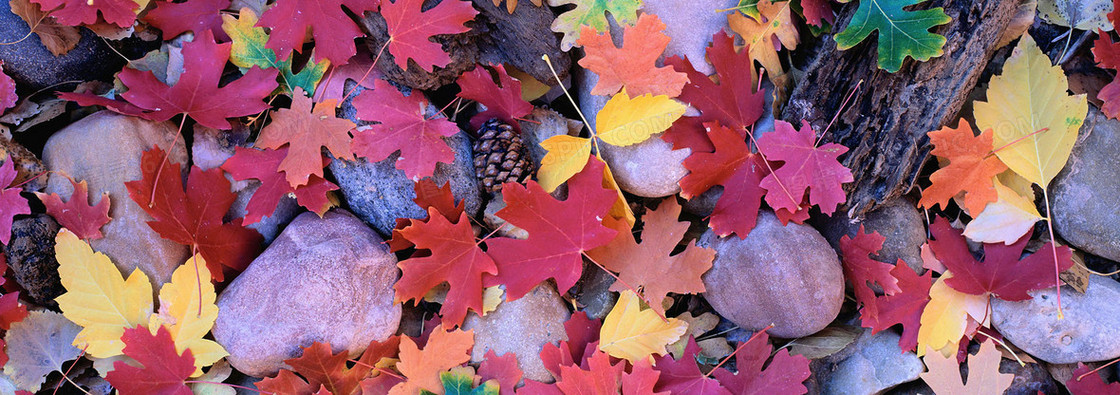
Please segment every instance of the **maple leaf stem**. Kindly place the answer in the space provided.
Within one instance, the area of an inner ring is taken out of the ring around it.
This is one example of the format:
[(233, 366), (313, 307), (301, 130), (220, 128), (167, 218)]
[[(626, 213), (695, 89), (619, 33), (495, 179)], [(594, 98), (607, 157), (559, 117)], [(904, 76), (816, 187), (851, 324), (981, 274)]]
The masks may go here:
[(1020, 142), (1028, 138), (1044, 132), (1050, 129), (1046, 127), (1014, 140), (1000, 147), (994, 149), (983, 158), (986, 159), (991, 156), (1002, 150)]
[(1058, 320), (1064, 319), (1064, 316), (1062, 308), (1061, 293), (1060, 267), (1057, 252), (1057, 245), (1053, 230), (1053, 225), (1050, 205), (1048, 195), (1047, 188), (1043, 187), (1042, 191), (1046, 208), (1046, 216), (1047, 228), (1050, 239), (1049, 245), (1050, 244), (1054, 261), (1055, 275), (1055, 287), (1057, 304)]
[(29, 31), (26, 35), (19, 39), (13, 42), (0, 43), (0, 45), (14, 45), (19, 43), (27, 39), (34, 33), (36, 33), (35, 29), (53, 12), (63, 8), (63, 5), (59, 5), (59, 6), (45, 13), (35, 22), (35, 24), (29, 27)]
[(357, 81), (355, 85), (350, 88), (342, 97), (342, 101), (346, 100), (353, 92), (357, 87), (361, 85), (372, 71), (378, 62), (380, 58), (389, 44), (389, 43), (393, 41), (393, 37), (390, 37), (382, 46), (375, 57), (374, 60), (366, 71), (361, 78)]
[(233, 388), (241, 389), (263, 394), (276, 394), (274, 393), (264, 392), (257, 389), (252, 388), (229, 383), (216, 382), (200, 380), (187, 380), (183, 382), (186, 384), (207, 384), (214, 385), (227, 386)]
[(774, 327), (774, 324), (770, 324), (770, 325), (758, 331), (745, 341), (739, 344), (735, 350), (732, 353), (725, 357), (714, 367), (707, 373), (704, 376), (704, 378), (708, 378), (714, 372), (724, 364), (732, 357), (743, 348), (751, 342), (770, 329)]
[(564, 94), (572, 105), (589, 131), (593, 140), (595, 135), (594, 129), (580, 109), (578, 105), (567, 89), (559, 78), (557, 73), (547, 54), (542, 56), (542, 58), (546, 63)]
[(353, 359), (348, 359), (348, 361), (356, 364), (356, 365), (365, 367), (396, 378), (400, 379), (405, 380), (406, 378), (393, 372), (390, 370), (367, 364), (357, 360)]
[(838, 118), (840, 114), (848, 104), (850, 100), (859, 89), (861, 87), (863, 80), (861, 79), (857, 84), (848, 94), (844, 101), (841, 105), (837, 110), (830, 122), (826, 127), (821, 133), (814, 144), (814, 146), (818, 146), (823, 138), (828, 132), (832, 126)]
[[(748, 137), (751, 142), (756, 148), (759, 154), (762, 158), (770, 174), (774, 174), (774, 169), (770, 162), (766, 157), (765, 152), (764, 154), (753, 135), (753, 132), (748, 132)], [(799, 205), (801, 201), (793, 198), (792, 194), (781, 179), (775, 175), (774, 179), (781, 188), (783, 193), (792, 201), (797, 201)]]
[(1109, 362), (1087, 372), (1081, 375), (1076, 377), (1076, 381), (1080, 381), (1082, 379), (1087, 376), (1095, 373), (1107, 367), (1117, 363), (1120, 359), (1120, 357)]
[(199, 271), (197, 259), (198, 256), (197, 251), (198, 248), (196, 243), (195, 245), (192, 245), (192, 259), (194, 266), (194, 270), (196, 277), (196, 286), (199, 304), (198, 302), (198, 306), (197, 313), (196, 317), (202, 317), (202, 309), (203, 303), (202, 299), (201, 278)]
[(451, 101), (439, 110), (433, 114), (432, 113), (432, 118), (428, 118), (426, 115), (423, 120), (428, 121), (434, 119), (435, 115), (440, 114), (444, 114), (444, 110), (445, 111), (453, 104), (454, 104), (460, 100), (462, 99), (458, 97), (457, 97)]
[[(1020, 365), (1021, 366), (1026, 366), (1026, 363), (1020, 359), (1018, 355), (1015, 353), (1005, 341), (993, 337), (982, 331), (977, 331), (978, 334), (982, 335), (1003, 347), (1003, 348), (1009, 352)], [(989, 300), (989, 307), (990, 305), (990, 298)]]
[(172, 141), (171, 146), (165, 154), (158, 169), (154, 179), (151, 195), (149, 199), (148, 208), (153, 208), (155, 201), (155, 196), (157, 191), (156, 186), (158, 186), (160, 178), (162, 175), (162, 171), (167, 163), (172, 152), (177, 145), (177, 143), (181, 136), (185, 123), (186, 115), (185, 112), (182, 116), (178, 130)]
[[(88, 342), (82, 349), (71, 365), (63, 374), (63, 378), (68, 382), (69, 382), (85, 394), (89, 395), (91, 394), (75, 383), (69, 378), (69, 374), (86, 353), (86, 350), (89, 346)], [(52, 393), (52, 395), (56, 394), (60, 388), (63, 382), (59, 382)]]
[[(649, 306), (655, 305), (642, 293), (639, 293), (637, 289), (620, 278), (619, 276), (607, 269), (601, 264), (595, 260), (586, 253), (581, 251), (581, 254), (587, 259), (605, 272), (607, 273), (620, 283), (630, 290)], [(658, 316), (663, 322), (668, 323), (667, 318), (662, 314), (658, 313)]]

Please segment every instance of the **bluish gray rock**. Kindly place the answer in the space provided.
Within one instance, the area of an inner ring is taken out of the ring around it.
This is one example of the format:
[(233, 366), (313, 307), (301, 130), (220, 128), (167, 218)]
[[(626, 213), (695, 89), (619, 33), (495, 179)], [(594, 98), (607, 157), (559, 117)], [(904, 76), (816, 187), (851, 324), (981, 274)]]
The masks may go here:
[(1057, 364), (1099, 361), (1120, 357), (1120, 302), (1120, 284), (1112, 279), (1093, 275), (1089, 279), (1089, 284), (1085, 294), (1078, 293), (1067, 286), (1062, 286), (1062, 312), (1065, 318), (1059, 319), (1056, 294), (1053, 288), (1043, 289), (1032, 293), (1032, 299), (1019, 302), (1011, 302), (992, 297), (992, 325), (1010, 342), (1038, 359)]

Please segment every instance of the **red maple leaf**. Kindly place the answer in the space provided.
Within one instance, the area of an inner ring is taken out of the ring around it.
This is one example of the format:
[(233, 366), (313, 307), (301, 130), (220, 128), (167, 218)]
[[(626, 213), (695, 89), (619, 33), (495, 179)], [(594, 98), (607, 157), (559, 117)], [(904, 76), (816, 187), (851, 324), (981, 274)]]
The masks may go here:
[(47, 213), (53, 217), (61, 226), (75, 233), (79, 238), (89, 240), (103, 238), (101, 227), (110, 221), (109, 213), (110, 205), (110, 198), (108, 192), (103, 192), (99, 202), (92, 207), (89, 203), (88, 185), (86, 181), (76, 182), (71, 178), (67, 178), (74, 189), (69, 201), (63, 203), (60, 196), (56, 193), (48, 194), (37, 192), (35, 194), (45, 206)]
[[(456, 220), (465, 209), (465, 201), (460, 201), (457, 205), (451, 190), (450, 183), (446, 183), (442, 186), (437, 186), (434, 180), (430, 178), (424, 178), (414, 183), (414, 191), (416, 196), (413, 200), (420, 208), (426, 212), (431, 208), (435, 209), (449, 221)], [(388, 242), (391, 251), (395, 252), (414, 247), (413, 243), (400, 234), (400, 230), (412, 224), (415, 220), (411, 218), (398, 218), (396, 225), (392, 233), (392, 237)]]
[(499, 395), (514, 395), (516, 385), (521, 381), (523, 374), (516, 356), (513, 352), (508, 352), (499, 357), (492, 349), (487, 351), (478, 369), (478, 373), (481, 383), (493, 379), (499, 383)]
[(124, 355), (138, 362), (143, 367), (135, 367), (124, 361), (116, 361), (113, 365), (113, 370), (104, 377), (122, 394), (146, 394), (189, 395), (193, 393), (185, 382), (195, 370), (193, 355), (189, 349), (184, 350), (181, 355), (176, 352), (175, 345), (170, 333), (165, 327), (160, 326), (154, 336), (144, 324), (125, 330), (121, 338), (125, 346), (123, 350)]
[(1065, 382), (1066, 387), (1072, 395), (1120, 395), (1120, 383), (1106, 383), (1100, 374), (1096, 372), (1092, 372), (1093, 369), (1079, 362), (1077, 369), (1074, 370), (1070, 379)]
[(788, 349), (783, 349), (776, 353), (767, 365), (766, 361), (770, 359), (772, 347), (768, 343), (768, 333), (762, 332), (755, 335), (734, 353), (738, 370), (737, 374), (724, 369), (716, 369), (713, 374), (725, 388), (736, 394), (803, 394), (809, 391), (802, 383), (810, 376), (809, 360), (802, 355), (790, 356)]
[(1055, 251), (1057, 252), (1058, 272), (1069, 269), (1073, 264), (1071, 250), (1065, 246), (1054, 248), (1049, 242), (1036, 252), (1021, 260), (1022, 252), (1031, 236), (1030, 231), (1011, 246), (1000, 243), (984, 244), (984, 262), (977, 261), (969, 250), (962, 232), (951, 227), (945, 218), (939, 217), (928, 227), (934, 239), (929, 244), (936, 256), (954, 276), (946, 281), (954, 290), (973, 295), (982, 295), (990, 293), (1006, 301), (1020, 301), (1030, 299), (1029, 291), (1056, 286), (1054, 272)]
[(597, 342), (602, 324), (600, 320), (592, 320), (582, 311), (576, 311), (564, 324), (567, 339), (557, 344), (547, 343), (543, 346), (539, 355), (546, 369), (555, 377), (560, 377), (560, 366), (577, 366), (582, 364), (589, 355), (586, 350), (593, 349), (593, 345)]
[[(1094, 43), (1092, 50), (1096, 61), (1100, 67), (1111, 69), (1115, 71), (1120, 71), (1120, 42), (1113, 42), (1110, 33), (1098, 30), (1098, 38)], [(1104, 103), (1101, 107), (1102, 112), (1109, 117), (1116, 118), (1120, 115), (1120, 79), (1114, 77), (1112, 81), (1100, 90), (1097, 95)], [(1109, 20), (1114, 24), (1118, 23), (1117, 18), (1120, 18), (1120, 14), (1115, 11), (1108, 14)]]
[(445, 118), (429, 118), (426, 114), (430, 105), (421, 92), (415, 91), (407, 97), (386, 81), (376, 80), (375, 89), (364, 91), (352, 101), (360, 120), (381, 122), (363, 130), (359, 129), (355, 134), (352, 147), (354, 153), (371, 161), (380, 161), (397, 151), (402, 152), (395, 165), (410, 178), (415, 179), (431, 176), (434, 172), (436, 163), (451, 163), (454, 159), (454, 152), (443, 139), (459, 132), (458, 126)]
[(169, 86), (162, 82), (150, 71), (140, 71), (126, 66), (117, 76), (129, 90), (120, 95), (130, 103), (147, 111), (141, 115), (150, 120), (165, 121), (178, 114), (187, 114), (200, 124), (217, 129), (228, 130), (231, 126), (226, 118), (252, 115), (270, 107), (262, 100), (277, 87), (277, 69), (263, 70), (255, 66), (238, 79), (219, 88), (218, 84), (230, 54), (231, 43), (217, 44), (211, 31), (207, 30), (195, 35), (194, 41), (184, 44), (182, 52), (184, 59), (183, 72), (175, 85)]
[(630, 372), (624, 374), (622, 378), (622, 393), (625, 395), (670, 395), (671, 393), (666, 391), (662, 392), (654, 392), (653, 388), (656, 384), (660, 376), (660, 372), (653, 368), (649, 358), (639, 360), (633, 364)]
[(490, 277), (487, 286), (502, 284), (506, 286), (507, 300), (514, 300), (523, 296), (543, 281), (553, 277), (562, 293), (574, 285), (581, 276), (583, 264), (582, 253), (607, 244), (616, 236), (617, 232), (603, 225), (602, 221), (617, 198), (617, 193), (602, 186), (604, 163), (591, 157), (582, 171), (571, 178), (567, 183), (569, 190), (567, 200), (558, 201), (546, 192), (533, 180), (526, 187), (516, 183), (507, 183), (502, 191), (507, 206), (496, 213), (499, 217), (528, 232), (528, 239), (495, 238), (487, 241), (488, 251), (498, 266), (498, 275)]
[(901, 291), (897, 285), (897, 279), (890, 274), (892, 265), (871, 259), (869, 255), (878, 253), (886, 239), (876, 231), (866, 234), (862, 224), (854, 239), (845, 234), (839, 242), (842, 253), (842, 263), (844, 275), (852, 284), (857, 301), (863, 304), (862, 316), (866, 319), (874, 319), (878, 314), (875, 291), (871, 288), (870, 284), (878, 284), (886, 294), (893, 294)]
[(677, 97), (689, 79), (686, 74), (676, 71), (671, 67), (657, 67), (657, 61), (661, 56), (671, 39), (663, 32), (666, 26), (656, 14), (642, 14), (634, 26), (624, 26), (623, 44), (621, 48), (616, 47), (609, 31), (600, 34), (595, 29), (585, 25), (581, 27), (581, 32), (576, 44), (583, 47), (586, 55), (579, 61), (579, 65), (597, 74), (599, 78), (590, 93), (594, 95), (613, 95), (625, 87), (629, 96), (634, 97), (647, 94)]
[(22, 189), (17, 185), (13, 185), (18, 174), (14, 167), (14, 161), (9, 157), (0, 167), (0, 187), (4, 187), (0, 191), (0, 243), (6, 245), (10, 242), (13, 220), (16, 215), (27, 214), (32, 213), (26, 199), (20, 195)]
[(716, 71), (720, 81), (717, 85), (711, 78), (695, 70), (687, 58), (671, 57), (665, 61), (687, 75), (689, 80), (678, 99), (700, 111), (701, 115), (697, 117), (681, 117), (661, 136), (664, 140), (673, 143), (674, 149), (692, 148), (693, 152), (711, 152), (714, 148), (713, 143), (707, 140), (705, 123), (717, 121), (737, 132), (741, 137), (746, 138), (746, 129), (757, 121), (763, 112), (764, 96), (761, 91), (755, 92), (751, 74), (752, 63), (747, 49), (736, 52), (733, 37), (718, 31), (713, 37), (712, 45), (707, 49), (708, 59)]
[(675, 394), (719, 395), (732, 395), (718, 381), (701, 372), (695, 356), (701, 351), (694, 338), (690, 336), (681, 358), (674, 360), (671, 354), (666, 354), (662, 356), (655, 356), (656, 362), (656, 369), (661, 373), (653, 390), (667, 392)]
[(300, 87), (295, 89), (290, 108), (277, 110), (273, 116), (273, 121), (262, 130), (254, 144), (262, 148), (278, 149), (288, 146), (287, 155), (279, 165), (279, 170), (283, 171), (289, 184), (293, 186), (307, 185), (310, 176), (323, 177), (322, 148), (325, 148), (337, 158), (344, 159), (352, 159), (350, 131), (357, 125), (348, 120), (336, 117), (334, 102), (328, 101), (312, 105), (312, 99), (306, 96)]
[(830, 214), (847, 199), (841, 184), (855, 181), (851, 171), (840, 163), (837, 158), (849, 150), (845, 146), (833, 143), (817, 146), (817, 136), (807, 121), (802, 121), (801, 131), (796, 130), (790, 123), (779, 120), (775, 122), (776, 130), (763, 134), (758, 140), (759, 151), (771, 162), (782, 161), (784, 163), (761, 181), (760, 186), (767, 191), (766, 200), (769, 205), (776, 209), (798, 210), (804, 195), (808, 194), (810, 203), (819, 207), (823, 213)]
[(229, 7), (231, 0), (188, 0), (180, 3), (174, 3), (170, 1), (157, 1), (155, 8), (145, 13), (144, 20), (162, 31), (164, 40), (169, 40), (189, 30), (197, 34), (203, 31), (211, 31), (218, 40), (229, 41), (229, 37), (222, 28), (221, 11)]
[(530, 113), (534, 107), (522, 98), (521, 83), (510, 76), (502, 65), (492, 66), (496, 73), (498, 83), (495, 83), (489, 72), (484, 68), (480, 66), (471, 71), (463, 73), (456, 81), (462, 91), (457, 95), (462, 98), (475, 101), (485, 106), (486, 110), (472, 117), (470, 121), (472, 128), (477, 129), (484, 123), (490, 119), (497, 118), (508, 124), (519, 128), (519, 124), (516, 120)]
[(610, 357), (605, 352), (597, 351), (588, 358), (586, 368), (582, 369), (578, 366), (560, 366), (560, 378), (555, 384), (558, 389), (567, 394), (586, 394), (607, 395), (618, 394), (621, 383), (621, 379), (627, 364), (619, 361), (612, 366)]
[(835, 14), (832, 8), (832, 0), (803, 0), (800, 2), (806, 22), (810, 25), (821, 27), (825, 25), (822, 21), (828, 24), (832, 24), (835, 20)]
[[(352, 367), (347, 367), (348, 351), (343, 350), (336, 354), (328, 343), (314, 342), (311, 346), (303, 347), (302, 356), (283, 361), (292, 369), (282, 369), (276, 377), (266, 378), (257, 384), (258, 389), (278, 394), (311, 394), (317, 391), (337, 395), (350, 395), (360, 393), (360, 382), (371, 374), (371, 366), (375, 366), (382, 358), (390, 358), (395, 356), (400, 342), (400, 336), (393, 336), (383, 342), (373, 342), (363, 353), (358, 362)], [(298, 377), (293, 371), (299, 373)]]
[(451, 286), (440, 310), (445, 325), (460, 325), (467, 314), (468, 307), (481, 315), (483, 308), (482, 278), (484, 273), (495, 275), (499, 272), (493, 259), (478, 246), (468, 215), (461, 213), (457, 223), (450, 222), (435, 208), (428, 208), (429, 218), (427, 222), (413, 221), (411, 225), (401, 230), (399, 234), (415, 244), (417, 249), (428, 249), (432, 255), (411, 258), (397, 263), (403, 274), (394, 286), (397, 300), (420, 299), (434, 287), (444, 282)]
[(154, 219), (147, 224), (166, 239), (192, 247), (202, 254), (214, 280), (220, 282), (224, 280), (223, 266), (236, 271), (243, 270), (261, 249), (262, 236), (254, 230), (241, 226), (241, 220), (237, 219), (230, 223), (224, 223), (223, 219), (236, 197), (230, 190), (230, 184), (219, 168), (204, 171), (193, 165), (185, 186), (182, 181), (180, 165), (167, 159), (163, 150), (157, 147), (144, 153), (142, 157), (143, 176), (141, 180), (131, 181), (125, 184), (132, 199)]
[[(231, 174), (235, 180), (257, 179), (262, 183), (254, 193), (247, 206), (247, 213), (244, 219), (246, 225), (255, 223), (274, 213), (282, 197), (290, 193), (294, 194), (299, 204), (321, 216), (330, 208), (331, 203), (328, 197), (329, 191), (337, 190), (338, 186), (318, 176), (310, 176), (306, 185), (293, 187), (286, 181), (284, 173), (279, 170), (280, 163), (287, 157), (288, 146), (278, 150), (235, 147), (235, 154), (220, 167)], [(320, 154), (322, 166), (329, 164), (330, 159)]]
[(2, 71), (3, 62), (0, 60), (0, 114), (7, 109), (15, 106), (18, 100), (16, 89), (16, 85), (13, 79)]
[(722, 185), (724, 189), (710, 217), (710, 226), (720, 237), (735, 233), (741, 238), (745, 238), (755, 226), (764, 191), (759, 184), (768, 171), (765, 161), (758, 155), (751, 152), (740, 134), (716, 122), (704, 124), (708, 131), (705, 139), (716, 147), (713, 152), (695, 151), (683, 161), (683, 166), (691, 172), (679, 181), (683, 197), (690, 199), (717, 185)]
[(479, 13), (473, 8), (471, 1), (445, 0), (426, 11), (422, 11), (423, 0), (398, 0), (383, 3), (380, 12), (386, 21), (389, 36), (388, 51), (393, 54), (395, 63), (402, 69), (408, 69), (407, 59), (412, 59), (422, 70), (432, 70), (436, 67), (446, 67), (451, 61), (450, 56), (442, 50), (441, 44), (429, 40), (434, 35), (462, 33), (471, 30), (464, 25)]
[[(0, 296), (0, 329), (9, 330), (12, 324), (22, 321), (29, 313), (27, 307), (19, 302), (19, 292), (10, 292)], [(6, 263), (4, 267), (6, 270)]]
[(314, 39), (316, 52), (319, 57), (327, 59), (334, 65), (346, 64), (351, 57), (356, 54), (354, 39), (364, 34), (344, 10), (343, 6), (360, 17), (367, 11), (377, 11), (380, 0), (279, 0), (261, 16), (257, 26), (272, 28), (266, 47), (275, 51), (278, 59), (282, 60), (287, 59), (293, 50), (300, 52), (309, 29)]
[(347, 80), (353, 80), (358, 85), (368, 89), (374, 89), (373, 81), (380, 79), (381, 73), (373, 66), (373, 57), (364, 49), (359, 49), (357, 54), (350, 58), (345, 65), (334, 65), (316, 87), (316, 91), (313, 97), (320, 101), (333, 100), (340, 102), (345, 101), (344, 94), (351, 97), (356, 93), (354, 89), (346, 89)]
[(928, 271), (922, 276), (918, 276), (908, 265), (900, 264), (892, 268), (890, 273), (896, 280), (899, 291), (893, 294), (877, 297), (874, 303), (878, 309), (878, 315), (874, 317), (866, 316), (866, 308), (862, 317), (862, 326), (872, 328), (872, 334), (891, 328), (893, 325), (900, 324), (904, 327), (899, 343), (901, 350), (915, 350), (917, 345), (917, 339), (921, 316), (925, 306), (930, 300), (929, 292), (933, 282), (932, 277), (932, 271)]
[(70, 26), (89, 25), (98, 23), (98, 12), (106, 22), (125, 28), (131, 27), (136, 20), (139, 4), (132, 0), (100, 0), (96, 1), (82, 0), (32, 0), (32, 2), (40, 5), (43, 11), (54, 10), (49, 12), (50, 16), (62, 24)]

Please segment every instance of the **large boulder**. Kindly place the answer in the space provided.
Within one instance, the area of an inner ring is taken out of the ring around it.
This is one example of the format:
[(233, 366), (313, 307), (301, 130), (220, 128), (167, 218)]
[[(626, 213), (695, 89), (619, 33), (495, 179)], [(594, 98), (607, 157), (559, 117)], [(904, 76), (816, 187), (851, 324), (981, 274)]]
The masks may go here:
[(401, 305), (394, 302), (393, 285), (397, 278), (396, 257), (390, 253), (380, 237), (353, 215), (343, 211), (330, 211), (322, 218), (310, 212), (299, 215), (261, 255), (222, 292), (217, 301), (220, 311), (213, 330), (214, 337), (230, 354), (228, 361), (241, 372), (257, 377), (274, 374), (284, 365), (283, 360), (299, 356), (302, 348), (317, 341), (329, 343), (335, 352), (348, 351), (352, 356), (362, 352), (371, 341), (383, 341), (396, 332), (401, 315)]
[(465, 330), (473, 329), (475, 334), (475, 345), (472, 351), (472, 362), (481, 362), (488, 351), (492, 350), (499, 356), (509, 352), (515, 353), (520, 367), (524, 373), (524, 378), (538, 381), (551, 382), (553, 377), (545, 367), (539, 355), (544, 345), (550, 343), (554, 344), (567, 339), (564, 324), (571, 314), (562, 299), (551, 283), (543, 283), (521, 298), (511, 301), (504, 301), (493, 311), (480, 318), (476, 313), (469, 314), (462, 325)]
[(992, 297), (992, 325), (1011, 343), (1041, 360), (1056, 364), (1099, 361), (1120, 357), (1120, 305), (1120, 284), (1109, 278), (1090, 275), (1088, 288), (1083, 295), (1066, 286), (1062, 287), (1062, 301), (1061, 310), (1065, 317), (1060, 319), (1055, 289), (1049, 288), (1033, 292), (1031, 299), (1019, 302), (1011, 302)]
[(698, 239), (697, 245), (714, 249), (716, 253), (712, 268), (702, 277), (706, 288), (705, 298), (720, 315), (747, 330), (757, 331), (774, 324), (768, 333), (776, 337), (795, 338), (812, 334), (824, 328), (838, 315), (844, 296), (844, 278), (838, 257), (822, 236), (810, 226), (791, 223), (784, 226), (771, 211), (762, 211), (758, 218), (757, 225), (744, 240), (735, 235), (719, 238), (710, 229)]
[(1054, 227), (1061, 237), (1079, 249), (1115, 261), (1120, 261), (1120, 178), (1115, 177), (1120, 170), (1120, 157), (1111, 148), (1120, 145), (1120, 121), (1109, 118), (1091, 106), (1068, 163), (1051, 184)]
[[(103, 192), (108, 192), (112, 202), (110, 212), (111, 221), (102, 228), (104, 238), (90, 241), (92, 248), (108, 255), (124, 274), (138, 268), (148, 276), (156, 289), (171, 278), (172, 271), (190, 255), (187, 247), (162, 238), (146, 222), (152, 220), (130, 197), (125, 182), (142, 179), (141, 159), (143, 152), (158, 145), (165, 151), (169, 151), (168, 161), (187, 164), (187, 153), (176, 127), (167, 122), (153, 122), (134, 117), (123, 116), (107, 111), (101, 111), (86, 117), (62, 129), (50, 137), (44, 149), (43, 160), (49, 170), (88, 182), (91, 203), (96, 204)], [(51, 177), (44, 192), (57, 193), (67, 201), (74, 190), (67, 177)]]

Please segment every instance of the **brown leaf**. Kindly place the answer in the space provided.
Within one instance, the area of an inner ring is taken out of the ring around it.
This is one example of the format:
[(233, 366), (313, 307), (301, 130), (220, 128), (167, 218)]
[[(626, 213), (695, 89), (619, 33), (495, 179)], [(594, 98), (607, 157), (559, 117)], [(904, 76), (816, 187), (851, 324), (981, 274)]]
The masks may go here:
[(835, 353), (845, 348), (859, 337), (864, 332), (861, 328), (846, 326), (839, 326), (837, 327), (829, 327), (815, 334), (795, 340), (790, 345), (790, 354), (795, 355), (801, 355), (809, 359), (817, 359), (826, 357)]
[(43, 45), (55, 56), (60, 56), (65, 54), (76, 47), (81, 37), (78, 28), (59, 24), (53, 18), (47, 17), (47, 13), (42, 12), (37, 4), (33, 4), (28, 0), (9, 0), (11, 11), (23, 20), (31, 27), (31, 31), (37, 34)]

